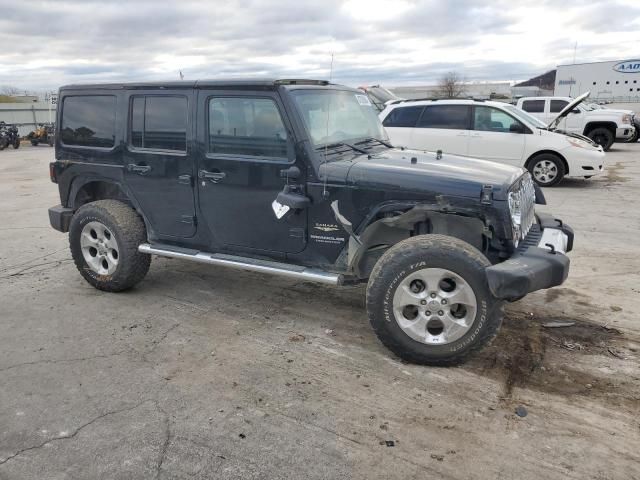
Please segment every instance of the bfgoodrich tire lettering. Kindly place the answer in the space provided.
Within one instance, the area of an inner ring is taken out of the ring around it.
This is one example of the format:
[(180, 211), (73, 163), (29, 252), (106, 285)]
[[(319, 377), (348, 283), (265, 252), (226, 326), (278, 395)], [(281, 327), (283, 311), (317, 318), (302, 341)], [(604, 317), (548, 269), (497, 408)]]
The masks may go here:
[[(74, 215), (71, 221), (69, 232), (70, 249), (75, 263), (79, 271), (86, 281), (98, 289), (113, 292), (122, 291), (132, 287), (143, 279), (149, 268), (151, 259), (150, 255), (139, 253), (138, 246), (146, 241), (146, 231), (144, 223), (138, 214), (130, 207), (122, 202), (114, 200), (101, 200), (83, 205)], [(114, 238), (117, 245), (117, 266), (111, 274), (100, 274), (88, 264), (83, 253), (81, 237), (84, 228), (91, 223), (105, 226)]]
[[(440, 235), (421, 235), (402, 241), (387, 251), (376, 264), (371, 274), (367, 289), (367, 310), (371, 324), (382, 343), (402, 359), (415, 363), (433, 365), (453, 365), (463, 362), (468, 356), (488, 343), (496, 334), (502, 320), (502, 310), (503, 302), (494, 298), (491, 294), (486, 281), (485, 268), (490, 265), (487, 259), (478, 251), (467, 243), (452, 237)], [(438, 269), (451, 272), (463, 279), (473, 291), (477, 307), (473, 318), (465, 334), (453, 341), (442, 344), (430, 344), (413, 339), (401, 328), (396, 316), (393, 299), (399, 286), (403, 280), (424, 269)]]

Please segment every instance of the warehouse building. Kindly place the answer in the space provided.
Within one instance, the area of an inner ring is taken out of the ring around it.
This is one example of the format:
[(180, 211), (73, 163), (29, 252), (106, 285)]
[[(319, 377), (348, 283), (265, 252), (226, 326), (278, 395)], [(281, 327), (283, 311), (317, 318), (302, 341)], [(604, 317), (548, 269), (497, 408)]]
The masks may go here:
[(640, 102), (640, 58), (623, 60), (565, 65), (559, 65), (556, 72), (555, 85), (555, 96), (570, 96), (575, 97), (582, 93), (587, 91), (591, 92), (590, 98), (599, 101), (624, 102)]

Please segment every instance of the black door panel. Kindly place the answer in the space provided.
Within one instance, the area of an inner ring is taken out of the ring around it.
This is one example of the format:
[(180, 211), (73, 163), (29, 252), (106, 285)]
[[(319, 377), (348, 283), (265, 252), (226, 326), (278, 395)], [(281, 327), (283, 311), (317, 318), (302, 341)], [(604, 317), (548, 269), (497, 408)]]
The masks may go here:
[(196, 231), (194, 194), (192, 146), (185, 140), (192, 136), (188, 107), (191, 95), (181, 93), (159, 95), (155, 92), (137, 92), (129, 98), (128, 144), (124, 152), (125, 175), (127, 184), (146, 215), (152, 229), (151, 235), (162, 236), (189, 237), (194, 235)]
[(295, 164), (290, 130), (277, 96), (269, 92), (230, 92), (200, 91), (198, 102), (198, 144), (204, 147), (198, 160), (198, 187), (200, 216), (209, 228), (215, 243), (228, 248), (251, 249), (283, 253), (301, 252), (306, 246), (306, 211), (291, 212), (278, 220), (271, 205), (287, 183), (280, 172)]

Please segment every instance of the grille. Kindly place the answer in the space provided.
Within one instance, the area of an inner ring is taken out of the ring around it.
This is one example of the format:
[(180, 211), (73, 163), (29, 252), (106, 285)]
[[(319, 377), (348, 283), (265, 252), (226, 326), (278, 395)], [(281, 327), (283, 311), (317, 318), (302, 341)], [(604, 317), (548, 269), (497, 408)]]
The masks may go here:
[(535, 190), (533, 181), (530, 174), (527, 171), (512, 187), (510, 197), (510, 206), (512, 215), (519, 211), (520, 217), (520, 230), (516, 237), (518, 241), (526, 237), (535, 221)]

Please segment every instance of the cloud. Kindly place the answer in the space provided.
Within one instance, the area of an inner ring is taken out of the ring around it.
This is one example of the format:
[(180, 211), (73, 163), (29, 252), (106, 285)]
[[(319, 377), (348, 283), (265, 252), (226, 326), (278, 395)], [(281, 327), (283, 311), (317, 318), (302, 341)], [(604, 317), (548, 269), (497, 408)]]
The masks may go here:
[(85, 1), (63, 0), (38, 2), (36, 22), (32, 2), (10, 2), (0, 16), (0, 41), (5, 47), (0, 54), (0, 84), (10, 84), (25, 89), (56, 89), (60, 84), (110, 81), (176, 79), (180, 69), (188, 79), (230, 76), (312, 77), (328, 78), (332, 52), (334, 56), (334, 80), (350, 84), (379, 83), (394, 85), (434, 83), (446, 71), (454, 70), (469, 80), (522, 80), (571, 60), (576, 40), (578, 61), (605, 60), (628, 54), (620, 45), (637, 45), (636, 31), (640, 30), (640, 9), (631, 0), (587, 1), (577, 7), (547, 0), (506, 1), (488, 2), (476, 0), (400, 0), (396, 3), (379, 0), (325, 0), (321, 2), (237, 0), (211, 2), (202, 0), (164, 1), (139, 0)]

